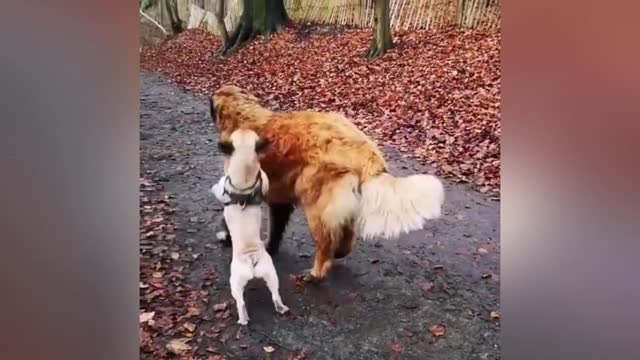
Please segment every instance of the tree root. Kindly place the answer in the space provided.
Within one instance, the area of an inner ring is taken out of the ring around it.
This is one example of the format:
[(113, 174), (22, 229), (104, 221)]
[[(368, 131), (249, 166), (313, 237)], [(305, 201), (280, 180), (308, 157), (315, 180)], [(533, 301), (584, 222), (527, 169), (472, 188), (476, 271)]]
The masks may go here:
[(261, 32), (253, 28), (250, 24), (243, 23), (239, 25), (237, 30), (220, 52), (221, 56), (227, 56), (232, 54), (239, 50), (243, 46), (261, 34), (267, 41), (270, 39), (271, 34), (275, 33), (284, 28), (284, 25), (280, 24), (274, 26)]
[(366, 53), (366, 57), (371, 59), (375, 58), (380, 57), (385, 54), (387, 50), (391, 49), (391, 47), (389, 47), (381, 46), (381, 44), (373, 43), (372, 44), (369, 48)]
[(227, 42), (225, 47), (221, 50), (221, 55), (226, 56), (230, 55), (237, 51), (238, 49), (252, 38), (254, 32), (251, 25), (245, 22), (241, 22), (237, 29), (231, 37)]
[(369, 48), (366, 54), (366, 57), (369, 58), (374, 58), (379, 57), (381, 52), (379, 47), (377, 46), (373, 46)]
[(233, 54), (248, 42), (252, 40), (259, 35), (264, 36), (265, 40), (269, 40), (271, 35), (281, 30), (288, 25), (289, 19), (283, 4), (282, 0), (267, 1), (266, 3), (253, 3), (252, 0), (244, 0), (245, 6), (240, 21), (227, 41), (223, 41), (223, 47), (220, 53), (223, 57)]

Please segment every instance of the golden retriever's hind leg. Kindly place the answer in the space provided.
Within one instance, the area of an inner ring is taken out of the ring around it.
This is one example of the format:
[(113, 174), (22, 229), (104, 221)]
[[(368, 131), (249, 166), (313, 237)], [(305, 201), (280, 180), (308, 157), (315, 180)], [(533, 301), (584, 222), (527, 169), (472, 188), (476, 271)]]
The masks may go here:
[(331, 267), (336, 244), (335, 237), (336, 232), (331, 229), (327, 228), (321, 219), (309, 219), (309, 223), (313, 237), (316, 243), (316, 253), (313, 268), (303, 274), (302, 279), (308, 282), (315, 282), (322, 281), (326, 276)]
[(354, 228), (354, 224), (351, 220), (349, 223), (344, 225), (342, 229), (341, 236), (338, 240), (334, 256), (335, 259), (340, 259), (345, 257), (351, 253), (356, 239)]
[(328, 164), (305, 169), (297, 181), (296, 192), (303, 205), (310, 229), (316, 244), (316, 251), (314, 267), (302, 278), (307, 281), (318, 281), (324, 279), (332, 264), (338, 244), (338, 240), (343, 237), (343, 228), (354, 216), (358, 208), (358, 199), (354, 191), (358, 182), (358, 178), (347, 170)]

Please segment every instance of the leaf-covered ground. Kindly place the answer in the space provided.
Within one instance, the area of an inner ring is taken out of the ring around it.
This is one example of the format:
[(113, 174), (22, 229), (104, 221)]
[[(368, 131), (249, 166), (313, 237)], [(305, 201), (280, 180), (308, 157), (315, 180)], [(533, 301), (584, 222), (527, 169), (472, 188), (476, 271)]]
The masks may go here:
[(276, 35), (269, 42), (255, 41), (231, 57), (222, 59), (216, 54), (221, 44), (215, 36), (200, 30), (190, 30), (168, 41), (144, 50), (141, 55), (141, 67), (167, 74), (180, 86), (199, 94), (210, 94), (222, 84), (233, 84), (249, 89), (271, 107), (278, 110), (311, 109), (343, 112), (362, 129), (381, 143), (392, 145), (404, 154), (432, 166), (438, 174), (457, 180), (471, 183), (481, 192), (499, 196), (500, 178), (500, 33), (462, 32), (454, 30), (437, 32), (415, 31), (393, 34), (397, 47), (380, 59), (368, 60), (363, 57), (371, 39), (371, 31), (297, 27)]
[[(159, 74), (144, 72), (140, 74), (140, 221), (140, 343), (142, 359), (242, 360), (246, 359), (365, 360), (405, 359), (479, 360), (500, 359), (499, 254), (499, 204), (465, 185), (445, 183), (447, 194), (443, 217), (426, 225), (424, 229), (405, 235), (394, 241), (358, 241), (353, 252), (336, 262), (324, 283), (305, 286), (294, 276), (311, 266), (315, 249), (303, 212), (296, 210), (286, 231), (280, 253), (274, 258), (283, 301), (291, 311), (283, 317), (275, 313), (269, 292), (262, 281), (249, 282), (245, 297), (251, 321), (248, 327), (236, 325), (237, 315), (229, 288), (230, 248), (215, 240), (216, 227), (222, 215), (222, 206), (207, 191), (222, 174), (223, 157), (215, 145), (218, 135), (209, 117), (207, 98), (182, 91)], [(411, 159), (404, 158), (396, 148), (382, 146), (391, 171), (401, 176), (428, 171), (427, 167)]]

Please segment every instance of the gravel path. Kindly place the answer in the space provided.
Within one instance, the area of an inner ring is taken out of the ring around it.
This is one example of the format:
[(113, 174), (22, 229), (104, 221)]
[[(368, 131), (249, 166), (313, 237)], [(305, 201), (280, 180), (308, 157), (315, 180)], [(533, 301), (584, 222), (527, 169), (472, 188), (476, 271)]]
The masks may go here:
[[(402, 237), (396, 241), (358, 241), (352, 254), (336, 262), (327, 279), (322, 284), (299, 286), (289, 277), (312, 266), (314, 246), (301, 210), (296, 210), (284, 237), (280, 253), (274, 260), (280, 278), (282, 301), (291, 308), (291, 314), (284, 316), (275, 315), (267, 288), (259, 281), (249, 283), (245, 296), (251, 320), (248, 328), (242, 330), (235, 322), (235, 306), (219, 338), (201, 337), (197, 347), (197, 358), (208, 359), (207, 347), (218, 349), (228, 359), (293, 359), (296, 352), (304, 351), (307, 359), (481, 359), (500, 359), (500, 323), (489, 314), (499, 310), (499, 204), (463, 185), (446, 184), (447, 198), (444, 217), (422, 230)], [(216, 240), (214, 235), (222, 215), (221, 207), (207, 191), (221, 174), (222, 158), (215, 146), (218, 136), (209, 117), (206, 98), (183, 92), (159, 74), (141, 72), (140, 119), (141, 175), (159, 182), (176, 209), (170, 219), (179, 227), (175, 234), (181, 253), (200, 255), (185, 265), (186, 282), (196, 288), (207, 290), (208, 306), (231, 300), (228, 279), (231, 251)], [(395, 174), (429, 171), (420, 165), (405, 159), (395, 150), (383, 148)], [(198, 324), (198, 329), (214, 328), (219, 321), (209, 308)], [(446, 335), (436, 338), (429, 330), (436, 324), (445, 325)], [(263, 346), (271, 346), (276, 350), (268, 355)], [(217, 274), (215, 281), (210, 282), (210, 272)]]

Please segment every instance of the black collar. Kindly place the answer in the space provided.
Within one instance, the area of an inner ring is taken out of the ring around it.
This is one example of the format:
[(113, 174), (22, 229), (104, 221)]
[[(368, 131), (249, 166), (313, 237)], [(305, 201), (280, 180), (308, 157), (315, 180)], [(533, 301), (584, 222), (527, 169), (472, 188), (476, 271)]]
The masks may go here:
[[(243, 209), (247, 206), (252, 206), (259, 205), (264, 201), (264, 197), (262, 193), (262, 185), (261, 172), (259, 170), (254, 184), (246, 188), (239, 188), (233, 185), (229, 176), (226, 177), (225, 184), (223, 191), (223, 195), (228, 195), (229, 200), (223, 203), (224, 206), (236, 205), (240, 205)], [(226, 185), (227, 181), (232, 190), (233, 191), (228, 190)]]

